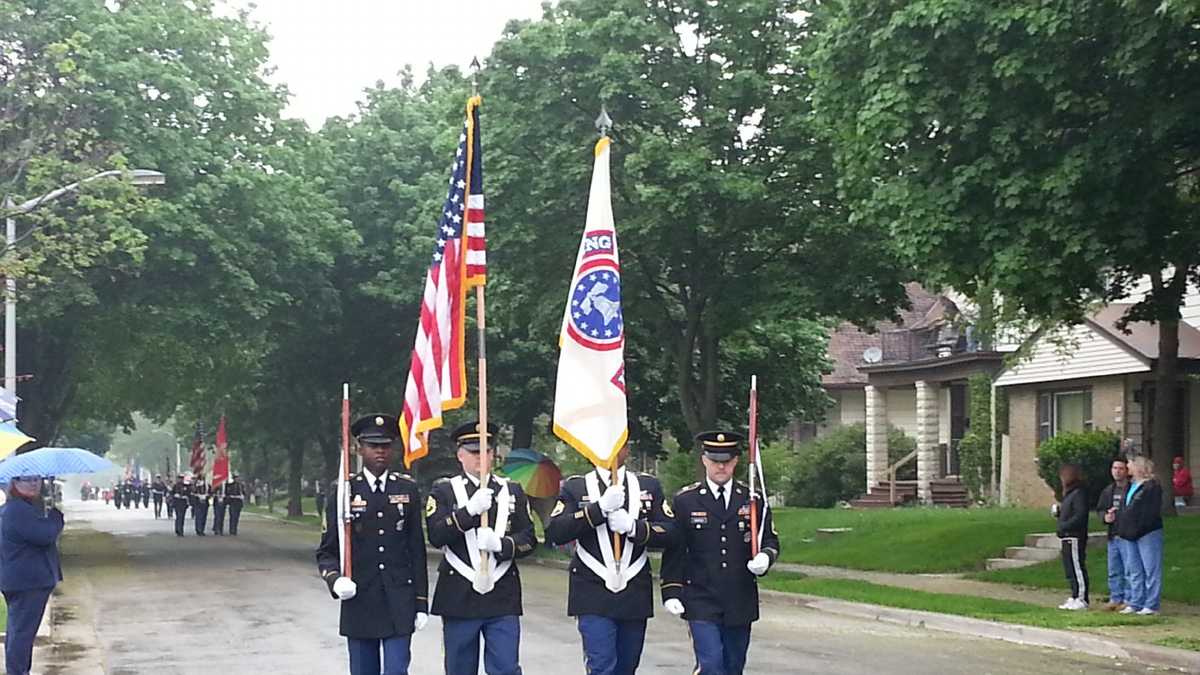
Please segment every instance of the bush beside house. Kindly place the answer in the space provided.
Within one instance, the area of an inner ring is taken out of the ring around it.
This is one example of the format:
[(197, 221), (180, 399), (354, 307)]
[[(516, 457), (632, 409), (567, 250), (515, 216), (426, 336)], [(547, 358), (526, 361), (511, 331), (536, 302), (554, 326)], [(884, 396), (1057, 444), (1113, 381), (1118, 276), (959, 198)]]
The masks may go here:
[(1090, 431), (1061, 433), (1043, 442), (1037, 449), (1037, 464), (1038, 474), (1054, 492), (1056, 498), (1062, 498), (1062, 486), (1058, 476), (1059, 468), (1064, 464), (1072, 462), (1082, 465), (1089, 496), (1096, 497), (1111, 481), (1110, 468), (1112, 460), (1119, 455), (1120, 439), (1117, 434), (1106, 430)]
[[(788, 505), (794, 506), (824, 508), (832, 507), (839, 501), (847, 501), (863, 494), (866, 481), (866, 433), (864, 424), (859, 423), (841, 427), (824, 436), (798, 447), (790, 470), (787, 475), (785, 492)], [(915, 440), (893, 427), (889, 427), (888, 442), (890, 462), (894, 463), (916, 449)], [(901, 480), (915, 480), (916, 463), (910, 463), (898, 475)]]

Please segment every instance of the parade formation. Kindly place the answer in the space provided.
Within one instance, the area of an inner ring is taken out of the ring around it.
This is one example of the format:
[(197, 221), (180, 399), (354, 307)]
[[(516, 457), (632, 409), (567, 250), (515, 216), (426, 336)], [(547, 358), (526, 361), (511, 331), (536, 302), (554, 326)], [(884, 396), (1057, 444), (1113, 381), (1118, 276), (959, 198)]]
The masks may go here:
[[(340, 602), (340, 633), (347, 641), (351, 674), (409, 673), (413, 634), (425, 627), (431, 613), (442, 618), (444, 670), (448, 675), (477, 675), (481, 659), (488, 675), (519, 675), (522, 603), (519, 561), (538, 547), (530, 504), (520, 484), (491, 473), (499, 427), (487, 420), (487, 366), (484, 340), (487, 269), (479, 96), (469, 98), (429, 272), (401, 415), (370, 413), (350, 422), (350, 385), (343, 385), (343, 450), (340, 477), (330, 488), (316, 560), (331, 597)], [(630, 675), (639, 668), (648, 622), (656, 613), (650, 552), (662, 552), (661, 597), (667, 613), (686, 622), (697, 674), (740, 675), (747, 661), (752, 623), (759, 618), (757, 581), (779, 557), (780, 545), (763, 491), (764, 475), (756, 457), (757, 385), (752, 382), (749, 414), (750, 440), (736, 430), (714, 430), (695, 437), (705, 477), (668, 498), (656, 477), (625, 467), (630, 453), (625, 391), (620, 268), (609, 177), (611, 119), (602, 111), (587, 215), (564, 310), (553, 424), (554, 434), (593, 463), (594, 470), (564, 479), (544, 531), (547, 543), (571, 548), (565, 614), (576, 621), (585, 672), (591, 675)], [(443, 425), (442, 412), (461, 407), (467, 398), (465, 320), (468, 289), (475, 289), (479, 415), (451, 432), (461, 472), (436, 480), (423, 500), (411, 476), (392, 470), (393, 442), (403, 442), (406, 467), (429, 454), (428, 431)], [(430, 548), (442, 551), (431, 603), (426, 566), (426, 529)], [(743, 452), (749, 450), (749, 485), (733, 479)], [(351, 436), (357, 448), (360, 470), (351, 473)]]

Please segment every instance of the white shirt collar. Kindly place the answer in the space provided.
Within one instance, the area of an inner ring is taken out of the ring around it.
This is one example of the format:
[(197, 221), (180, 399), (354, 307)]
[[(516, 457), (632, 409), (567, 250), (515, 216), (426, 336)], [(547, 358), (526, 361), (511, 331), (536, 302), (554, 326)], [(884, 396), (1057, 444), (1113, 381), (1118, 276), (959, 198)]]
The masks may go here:
[[(724, 484), (724, 506), (728, 509), (733, 489), (733, 481), (731, 480)], [(706, 477), (706, 482), (715, 499), (718, 494), (718, 488), (721, 487), (709, 478)]]
[(388, 472), (384, 471), (381, 476), (377, 476), (364, 466), (362, 471), (368, 483), (368, 487), (373, 493), (375, 489), (375, 482), (377, 478), (381, 479), (380, 487), (381, 491), (386, 491)]
[(463, 473), (466, 477), (474, 486), (478, 487), (480, 484), (480, 478), (469, 473), (465, 471)]
[[(594, 467), (598, 475), (606, 485), (612, 485), (611, 470), (601, 467)], [(618, 477), (624, 485), (625, 467), (620, 467), (618, 470)]]

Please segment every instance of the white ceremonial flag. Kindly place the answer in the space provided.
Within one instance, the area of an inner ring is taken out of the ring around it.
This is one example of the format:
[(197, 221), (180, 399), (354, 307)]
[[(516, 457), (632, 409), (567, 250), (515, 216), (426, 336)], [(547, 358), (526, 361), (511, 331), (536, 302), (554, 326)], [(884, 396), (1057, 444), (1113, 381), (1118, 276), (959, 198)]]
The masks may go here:
[(558, 367), (553, 420), (554, 433), (598, 466), (611, 467), (628, 437), (623, 347), (624, 333), (617, 240), (612, 212), (609, 170), (610, 142), (606, 136), (596, 143), (594, 168), (584, 231), (575, 264), (560, 336), (560, 358)]

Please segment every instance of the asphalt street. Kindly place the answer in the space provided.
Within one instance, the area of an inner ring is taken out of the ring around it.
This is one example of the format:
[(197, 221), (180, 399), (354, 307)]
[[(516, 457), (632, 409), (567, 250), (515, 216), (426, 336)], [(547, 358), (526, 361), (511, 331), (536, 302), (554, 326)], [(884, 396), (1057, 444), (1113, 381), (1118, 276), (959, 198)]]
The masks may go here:
[[(249, 515), (244, 517), (240, 537), (176, 537), (167, 519), (156, 521), (148, 510), (120, 511), (98, 502), (73, 502), (67, 508), (68, 529), (63, 541), (65, 582), (59, 599), (54, 648), (38, 650), (52, 672), (223, 674), (253, 673), (322, 674), (346, 672), (345, 644), (337, 633), (337, 606), (317, 576), (313, 554), (317, 535), (312, 529)], [(768, 603), (754, 629), (748, 673), (901, 674), (956, 673), (984, 674), (1145, 672), (1145, 667), (1061, 652), (841, 617), (784, 604)], [(557, 569), (528, 564), (522, 566), (525, 604), (521, 650), (523, 671), (529, 675), (561, 675), (584, 672), (574, 621), (565, 615), (566, 576)], [(685, 624), (664, 614), (650, 621), (640, 673), (691, 673), (692, 662)], [(441, 673), (440, 624), (435, 616), (414, 641), (412, 674)]]

